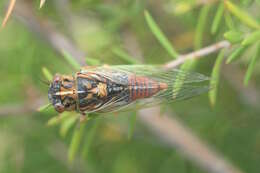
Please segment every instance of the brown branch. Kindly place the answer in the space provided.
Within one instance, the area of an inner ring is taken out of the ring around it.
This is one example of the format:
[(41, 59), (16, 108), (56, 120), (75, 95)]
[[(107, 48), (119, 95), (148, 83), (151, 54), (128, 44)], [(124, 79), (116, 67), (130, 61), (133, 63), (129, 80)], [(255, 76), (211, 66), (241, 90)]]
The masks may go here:
[(206, 144), (193, 134), (191, 130), (183, 125), (179, 120), (172, 116), (166, 115), (160, 115), (160, 112), (158, 108), (150, 108), (152, 109), (143, 110), (139, 112), (140, 114), (139, 118), (151, 131), (164, 141), (168, 143), (171, 147), (175, 148), (180, 152), (184, 154), (189, 160), (195, 163), (208, 172), (217, 173), (243, 173), (239, 169), (235, 167), (227, 161), (220, 155), (214, 151)]
[(210, 54), (216, 52), (221, 49), (230, 47), (231, 44), (228, 41), (224, 40), (209, 46), (201, 49), (197, 51), (192, 52), (184, 55), (180, 55), (177, 59), (169, 62), (165, 64), (165, 68), (173, 68), (182, 64), (189, 60), (195, 60), (200, 58), (205, 57), (205, 56)]
[[(141, 122), (148, 126), (152, 132), (153, 132), (174, 148), (176, 148), (194, 163), (208, 172), (217, 173), (241, 173), (241, 171), (233, 166), (221, 156), (217, 154), (213, 151), (205, 144), (198, 138), (188, 129), (177, 120), (166, 115), (164, 116), (159, 116), (158, 109), (153, 110), (145, 110), (145, 112), (142, 111), (140, 117)], [(53, 47), (60, 53), (65, 49), (79, 62), (82, 64), (84, 55), (84, 53), (77, 49), (65, 36), (61, 34), (54, 28), (49, 25), (49, 23), (43, 23), (39, 21), (41, 20), (36, 18), (30, 8), (25, 8), (24, 3), (18, 4), (19, 8), (15, 12), (16, 17), (32, 30), (42, 36)], [(187, 60), (192, 59), (196, 59), (210, 53), (214, 52), (223, 47), (228, 47), (228, 42), (222, 42), (221, 44), (206, 48), (201, 51), (197, 51), (197, 53), (193, 53), (181, 56), (183, 60), (179, 60), (173, 64), (173, 62), (169, 63), (167, 67), (172, 67), (183, 63)]]

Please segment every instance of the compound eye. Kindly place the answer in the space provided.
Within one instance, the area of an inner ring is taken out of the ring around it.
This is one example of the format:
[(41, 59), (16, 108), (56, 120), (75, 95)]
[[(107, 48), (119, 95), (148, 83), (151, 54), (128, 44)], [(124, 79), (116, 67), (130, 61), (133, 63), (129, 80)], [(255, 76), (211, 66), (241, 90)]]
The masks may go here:
[(54, 104), (56, 105), (54, 106), (56, 111), (60, 113), (64, 112), (64, 106), (60, 103), (56, 103), (58, 104)]

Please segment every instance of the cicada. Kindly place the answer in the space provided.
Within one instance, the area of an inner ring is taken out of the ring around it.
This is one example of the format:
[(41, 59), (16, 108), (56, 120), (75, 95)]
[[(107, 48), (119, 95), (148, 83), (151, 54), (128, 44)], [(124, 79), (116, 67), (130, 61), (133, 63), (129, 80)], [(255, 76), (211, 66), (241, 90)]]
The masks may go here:
[(114, 66), (88, 67), (84, 67), (78, 72), (72, 75), (64, 75), (56, 74), (51, 82), (48, 93), (49, 100), (52, 104), (57, 112), (61, 113), (65, 111), (76, 111), (82, 114), (95, 112), (96, 113), (103, 113), (117, 111), (124, 108), (139, 107), (143, 107), (160, 103), (186, 99), (203, 93), (209, 90), (209, 86), (208, 84), (209, 78), (201, 74), (193, 72), (189, 72), (177, 69), (166, 69), (161, 66), (147, 65), (116, 65)]

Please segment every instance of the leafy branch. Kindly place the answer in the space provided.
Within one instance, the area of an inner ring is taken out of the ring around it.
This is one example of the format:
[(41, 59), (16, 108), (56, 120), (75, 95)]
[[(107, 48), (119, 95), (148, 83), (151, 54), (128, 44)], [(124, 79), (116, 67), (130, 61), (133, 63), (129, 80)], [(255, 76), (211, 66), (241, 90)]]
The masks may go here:
[[(171, 118), (166, 117), (166, 119), (162, 120), (162, 117), (156, 117), (156, 122), (153, 116), (148, 117), (150, 118), (144, 118), (141, 120), (151, 127), (152, 131), (162, 137), (167, 136), (162, 139), (168, 142), (173, 146), (176, 146), (187, 152), (188, 157), (192, 159), (196, 158), (195, 162), (206, 170), (212, 172), (219, 172), (218, 166), (215, 165), (221, 165), (222, 172), (242, 172), (236, 169), (235, 169), (226, 162), (215, 162), (210, 159), (208, 160), (203, 159), (200, 155), (201, 153), (197, 152), (198, 146), (204, 146), (197, 142), (195, 144), (193, 150), (187, 150), (191, 143), (193, 144), (194, 140), (194, 137), (188, 138), (192, 140), (188, 145), (179, 138), (176, 140), (175, 136), (178, 136), (178, 133), (173, 133), (175, 129), (173, 128), (166, 128), (162, 125), (165, 123), (170, 124), (169, 127), (179, 127), (177, 122), (175, 125)], [(233, 49), (238, 43), (242, 44), (242, 40), (237, 41), (231, 43), (231, 40), (223, 40), (218, 43), (208, 47), (199, 50), (186, 55), (179, 55), (175, 57), (177, 62), (179, 61), (178, 66), (192, 59), (197, 59), (204, 56), (217, 51), (224, 48), (228, 48), (232, 45)], [(165, 49), (171, 55), (172, 50), (175, 50), (169, 42), (167, 38), (159, 28), (159, 25), (154, 22), (156, 21), (152, 19), (151, 15), (147, 12), (146, 19), (148, 16), (150, 23), (150, 27), (152, 32), (160, 43)], [(79, 147), (82, 142), (84, 127), (79, 128), (76, 124), (74, 132), (73, 137), (70, 146), (70, 160), (73, 160), (73, 158), (78, 151)], [(78, 58), (83, 58), (82, 54), (77, 54), (74, 57), (72, 49), (66, 49), (66, 47), (58, 46), (57, 45), (52, 43), (51, 46), (55, 45), (60, 54), (64, 54), (64, 50), (68, 50), (65, 58), (72, 67), (78, 68), (82, 61), (79, 64)], [(64, 124), (57, 116), (54, 122), (58, 123), (61, 122), (60, 133), (66, 135), (67, 129), (71, 128), (73, 124), (75, 124), (74, 120), (65, 115)], [(219, 75), (220, 65), (224, 58), (224, 51), (223, 49), (217, 58), (214, 69), (211, 76)], [(114, 53), (129, 63), (138, 63), (131, 61), (132, 57), (125, 52), (115, 51)], [(101, 64), (94, 59), (87, 58), (86, 60), (90, 66), (92, 63)], [(217, 161), (222, 160), (220, 156), (216, 156), (214, 152), (210, 154), (211, 158), (217, 158)], [(224, 19), (230, 20), (230, 15), (233, 13), (226, 13), (226, 7), (222, 14), (229, 14)], [(55, 42), (55, 40), (47, 39), (47, 41), (51, 42)], [(205, 153), (208, 153), (209, 150), (206, 146)], [(180, 135), (183, 130), (184, 129), (179, 128)], [(175, 64), (171, 67), (176, 67), (176, 61)], [(252, 68), (255, 63), (252, 63)], [(253, 42), (248, 45), (254, 44)], [(230, 21), (233, 21), (232, 17)], [(215, 95), (213, 100), (215, 100)], [(84, 144), (89, 146), (89, 144)], [(135, 122), (135, 119), (132, 120)], [(217, 28), (215, 32), (216, 34)], [(245, 39), (243, 36), (243, 40)], [(254, 61), (256, 61), (256, 57)], [(76, 63), (72, 62), (75, 61)]]

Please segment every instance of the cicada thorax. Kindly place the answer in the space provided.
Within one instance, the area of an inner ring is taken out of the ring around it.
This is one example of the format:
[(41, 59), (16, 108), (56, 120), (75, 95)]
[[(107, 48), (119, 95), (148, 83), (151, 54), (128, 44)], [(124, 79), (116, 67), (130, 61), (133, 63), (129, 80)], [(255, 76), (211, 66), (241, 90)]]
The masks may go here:
[(124, 97), (125, 100), (128, 100), (123, 96), (130, 95), (126, 93), (128, 92), (122, 92), (127, 90), (127, 86), (122, 85), (112, 81), (104, 76), (94, 73), (89, 72), (91, 73), (84, 74), (78, 73), (77, 76), (78, 101), (78, 107), (80, 111), (85, 112), (83, 111), (91, 112), (99, 110), (103, 108), (109, 104), (112, 104), (115, 99), (122, 98)]
[(130, 99), (133, 101), (139, 99), (152, 97), (153, 96), (160, 91), (168, 88), (168, 86), (166, 83), (158, 82), (154, 80), (147, 77), (132, 75), (128, 78), (129, 85), (129, 89)]

